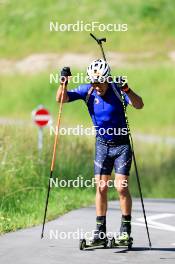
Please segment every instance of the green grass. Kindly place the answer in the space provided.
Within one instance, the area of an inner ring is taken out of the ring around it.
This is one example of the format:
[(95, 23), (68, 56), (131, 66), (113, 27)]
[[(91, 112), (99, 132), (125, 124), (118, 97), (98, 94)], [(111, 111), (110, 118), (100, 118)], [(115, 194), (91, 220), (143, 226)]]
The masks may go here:
[(76, 23), (77, 20), (86, 22), (97, 21), (104, 24), (113, 23), (128, 24), (128, 32), (101, 32), (96, 29), (94, 33), (100, 36), (105, 36), (111, 41), (107, 43), (107, 49), (113, 51), (155, 51), (159, 53), (164, 53), (174, 48), (175, 41), (174, 36), (175, 30), (173, 26), (175, 23), (174, 11), (175, 7), (175, 2), (172, 0), (149, 0), (145, 2), (141, 0), (118, 0), (100, 1), (84, 0), (80, 2), (75, 0), (70, 0), (69, 3), (63, 1), (45, 0), (31, 0), (32, 1), (17, 0), (9, 1), (5, 0), (1, 3), (0, 16), (0, 22), (1, 26), (0, 31), (0, 57), (17, 58), (33, 53), (50, 52), (93, 52), (96, 48), (95, 44), (89, 37), (89, 32), (49, 32), (49, 22), (52, 21), (60, 23)]
[[(174, 94), (175, 70), (171, 64), (167, 65), (162, 65), (158, 66), (147, 66), (134, 69), (132, 68), (128, 68), (117, 70), (113, 70), (113, 73), (127, 75), (129, 80), (130, 85), (137, 93), (141, 95), (144, 101), (145, 105), (144, 109), (140, 111), (128, 107), (128, 113), (132, 131), (165, 135), (170, 135), (174, 136), (175, 126), (174, 127), (175, 113), (173, 108), (174, 102)], [(42, 104), (49, 109), (55, 119), (58, 111), (58, 106), (55, 100), (57, 85), (55, 84), (48, 84), (49, 80), (49, 73), (45, 73), (31, 76), (21, 75), (1, 76), (0, 85), (0, 111), (2, 116), (28, 119), (31, 122), (31, 112), (38, 104)], [(63, 108), (62, 122), (71, 125), (82, 124), (87, 126), (91, 125), (91, 123), (86, 106), (83, 102), (78, 101), (69, 104), (65, 104)], [(77, 85), (70, 84), (70, 88), (74, 87)], [(77, 73), (73, 70), (73, 74)]]
[[(40, 188), (34, 187), (32, 188), (22, 188), (13, 193), (11, 193), (7, 196), (2, 199), (0, 213), (0, 234), (7, 232), (14, 231), (19, 229), (36, 225), (41, 224), (43, 216), (46, 197), (46, 190)], [(53, 189), (49, 201), (49, 206), (47, 218), (47, 221), (55, 219), (55, 218), (68, 212), (73, 209), (84, 207), (90, 204), (94, 203), (94, 197), (93, 192), (88, 190), (71, 189), (62, 189), (58, 191)]]
[[(10, 127), (1, 126), (0, 135), (0, 162), (1, 166), (0, 179), (0, 233), (8, 232), (14, 230), (42, 223), (51, 160), (53, 137), (49, 137), (49, 131), (45, 129), (44, 142), (44, 146), (42, 158), (38, 159), (37, 144), (37, 130), (33, 127)], [(146, 145), (142, 143), (136, 143), (135, 148), (141, 180), (143, 193), (144, 197), (167, 198), (174, 198), (174, 186), (175, 182), (174, 173), (174, 149), (163, 145)], [(72, 179), (76, 179), (81, 176), (84, 180), (93, 178), (94, 140), (80, 137), (68, 137), (62, 136), (60, 140), (54, 172), (54, 177), (65, 180)], [(60, 188), (52, 187), (50, 197), (48, 215), (47, 219), (50, 220), (73, 209), (85, 206), (94, 203), (95, 193), (95, 188)], [(134, 168), (132, 167), (130, 179), (132, 197), (139, 197)], [(113, 188), (109, 190), (109, 199), (117, 199), (116, 191)]]

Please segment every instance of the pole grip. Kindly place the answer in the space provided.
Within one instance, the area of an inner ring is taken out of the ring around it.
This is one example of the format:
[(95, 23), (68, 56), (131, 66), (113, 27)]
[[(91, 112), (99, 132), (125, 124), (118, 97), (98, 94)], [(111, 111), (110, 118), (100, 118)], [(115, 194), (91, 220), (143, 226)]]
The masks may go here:
[(102, 42), (106, 42), (106, 38), (97, 38), (91, 33), (90, 32), (90, 36), (95, 39), (98, 44), (101, 45), (102, 45)]

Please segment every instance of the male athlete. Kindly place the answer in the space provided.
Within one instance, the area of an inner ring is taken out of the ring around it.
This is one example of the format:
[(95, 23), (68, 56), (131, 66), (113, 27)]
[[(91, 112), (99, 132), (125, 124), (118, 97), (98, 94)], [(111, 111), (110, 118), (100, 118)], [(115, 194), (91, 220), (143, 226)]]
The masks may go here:
[[(131, 231), (131, 217), (132, 201), (128, 186), (128, 180), (132, 159), (132, 154), (127, 127), (122, 99), (123, 97), (125, 106), (129, 104), (138, 109), (143, 108), (143, 102), (141, 97), (139, 96), (129, 88), (126, 82), (124, 86), (119, 82), (111, 82), (109, 65), (103, 59), (99, 59), (92, 62), (88, 67), (87, 72), (90, 82), (89, 84), (82, 84), (77, 88), (69, 91), (65, 88), (63, 96), (63, 102), (70, 102), (81, 99), (87, 104), (88, 110), (94, 125), (96, 128), (96, 151), (94, 163), (94, 172), (97, 184), (96, 193), (96, 230), (93, 238), (92, 243), (99, 244), (104, 242), (104, 236), (100, 234), (106, 234), (107, 193), (108, 184), (113, 168), (115, 171), (115, 183), (119, 196), (122, 215), (119, 239), (127, 241), (130, 237)], [(57, 103), (61, 101), (61, 94), (63, 87), (62, 81), (57, 92), (56, 99)], [(70, 75), (70, 69), (64, 68), (63, 69), (60, 74), (66, 78)], [(101, 180), (104, 184), (99, 184)]]

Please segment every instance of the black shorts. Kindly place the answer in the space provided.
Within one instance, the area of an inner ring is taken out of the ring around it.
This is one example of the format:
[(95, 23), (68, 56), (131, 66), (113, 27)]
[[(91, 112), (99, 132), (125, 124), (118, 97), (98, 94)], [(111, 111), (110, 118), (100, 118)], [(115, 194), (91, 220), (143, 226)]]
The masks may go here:
[(116, 174), (121, 174), (129, 176), (132, 160), (132, 154), (131, 147), (129, 142), (127, 143), (116, 145), (106, 144), (97, 138), (96, 141), (96, 150), (94, 164), (94, 174), (97, 175), (111, 175), (113, 168), (114, 168)]

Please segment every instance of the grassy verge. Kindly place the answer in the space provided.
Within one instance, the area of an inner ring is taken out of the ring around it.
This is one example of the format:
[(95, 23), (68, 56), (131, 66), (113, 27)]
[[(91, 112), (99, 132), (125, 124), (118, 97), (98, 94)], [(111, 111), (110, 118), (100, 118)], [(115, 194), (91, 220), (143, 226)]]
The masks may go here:
[[(0, 138), (0, 159), (1, 165), (0, 188), (0, 233), (6, 232), (29, 226), (35, 225), (41, 223), (43, 215), (48, 181), (51, 158), (52, 140), (46, 131), (45, 136), (45, 146), (43, 150), (42, 157), (39, 158), (37, 150), (37, 132), (35, 128), (31, 127), (21, 128), (1, 127)], [(77, 178), (80, 174), (89, 179), (91, 176), (89, 172), (91, 166), (85, 162), (91, 160), (91, 152), (89, 147), (85, 143), (81, 143), (78, 139), (73, 142), (69, 139), (61, 141), (59, 156), (56, 163), (54, 174), (54, 176), (63, 179), (72, 179)], [(48, 219), (52, 219), (73, 209), (85, 206), (94, 202), (93, 190), (81, 189), (73, 188), (69, 189), (63, 188), (52, 188), (49, 204)], [(77, 151), (77, 156), (73, 155)]]
[[(44, 210), (46, 195), (46, 188), (34, 187), (24, 187), (13, 192), (9, 194), (2, 199), (0, 211), (0, 234), (28, 227), (37, 225), (42, 223), (42, 219), (44, 214)], [(66, 213), (74, 209), (84, 207), (94, 203), (94, 195), (91, 190), (69, 189), (63, 189), (57, 190), (53, 189), (51, 194), (49, 202), (48, 214), (47, 215), (47, 220), (52, 220), (57, 217)]]
[(174, 48), (175, 41), (174, 38), (174, 26), (175, 20), (173, 11), (175, 7), (175, 2), (172, 0), (149, 0), (145, 2), (141, 0), (125, 0), (124, 4), (122, 0), (110, 0), (106, 2), (99, 1), (84, 0), (80, 3), (74, 0), (70, 0), (69, 3), (61, 1), (45, 0), (44, 5), (42, 0), (32, 0), (24, 3), (24, 0), (18, 0), (8, 1), (4, 0), (1, 4), (0, 15), (0, 25), (1, 23), (0, 36), (1, 40), (0, 47), (0, 56), (12, 58), (16, 58), (39, 52), (63, 52), (67, 51), (76, 52), (92, 52), (94, 49), (94, 42), (89, 40), (89, 32), (83, 31), (75, 32), (71, 31), (67, 32), (49, 32), (49, 25), (50, 21), (66, 24), (75, 23), (82, 20), (85, 24), (94, 21), (105, 24), (128, 24), (128, 31), (124, 32), (110, 31), (110, 32), (95, 30), (98, 35), (105, 35), (110, 41), (109, 50), (118, 51), (154, 51), (162, 53)]
[[(42, 159), (38, 159), (37, 144), (37, 132), (35, 128), (29, 127), (23, 128), (1, 127), (0, 134), (0, 161), (1, 165), (0, 186), (0, 233), (8, 232), (14, 230), (38, 224), (42, 222), (49, 172), (53, 138), (49, 137), (47, 129), (45, 132), (45, 142), (43, 152)], [(144, 197), (169, 198), (174, 197), (174, 170), (173, 155), (174, 149), (166, 148), (162, 145), (156, 146), (152, 145), (136, 144), (136, 152), (141, 179)], [(85, 138), (67, 137), (62, 136), (60, 142), (58, 154), (55, 167), (54, 176), (60, 179), (76, 179), (81, 176), (84, 179), (91, 179), (93, 174), (93, 159), (94, 155), (93, 146), (93, 140), (86, 140)], [(73, 209), (88, 205), (94, 203), (94, 188), (52, 188), (49, 205), (48, 216), (49, 220), (65, 213)], [(134, 170), (132, 167), (130, 180), (132, 197), (139, 197)], [(109, 190), (109, 199), (117, 199), (116, 191), (113, 188)]]

